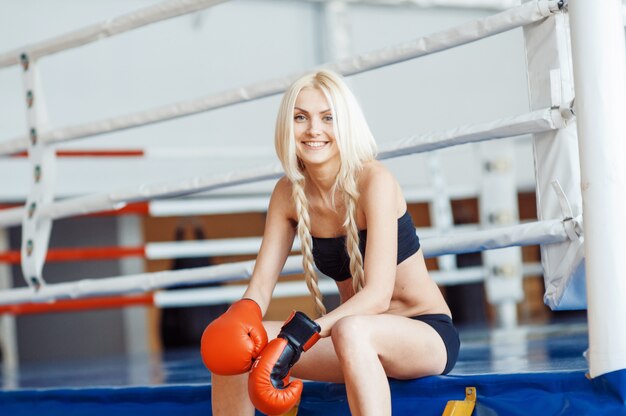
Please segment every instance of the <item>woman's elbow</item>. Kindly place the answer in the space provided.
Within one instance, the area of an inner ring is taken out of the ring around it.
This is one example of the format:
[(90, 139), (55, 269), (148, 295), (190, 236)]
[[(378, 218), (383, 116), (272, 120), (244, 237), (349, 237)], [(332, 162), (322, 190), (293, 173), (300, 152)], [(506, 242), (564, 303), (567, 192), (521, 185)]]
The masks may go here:
[(391, 298), (389, 297), (378, 302), (375, 307), (376, 309), (376, 314), (381, 314), (385, 313), (389, 310), (390, 306)]
[(373, 312), (375, 314), (380, 314), (385, 313), (389, 310), (392, 296), (391, 292), (388, 293), (384, 290), (377, 290), (372, 294), (374, 294), (372, 306)]

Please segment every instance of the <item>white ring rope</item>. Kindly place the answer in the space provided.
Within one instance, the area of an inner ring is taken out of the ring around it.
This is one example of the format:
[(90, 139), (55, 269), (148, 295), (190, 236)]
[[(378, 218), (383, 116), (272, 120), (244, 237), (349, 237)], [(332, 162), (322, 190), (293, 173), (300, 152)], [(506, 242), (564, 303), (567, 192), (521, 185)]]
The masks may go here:
[(195, 148), (191, 149), (176, 147), (154, 147), (143, 149), (144, 158), (149, 159), (204, 159), (204, 160), (229, 158), (230, 159), (257, 159), (261, 157), (271, 158), (275, 157), (275, 152), (271, 147), (253, 146), (246, 145), (246, 147), (236, 146), (225, 148), (209, 148)]
[[(459, 233), (423, 239), (422, 244), (425, 257), (435, 257), (447, 254), (458, 254), (482, 251), (515, 246), (524, 246), (540, 244), (551, 244), (563, 242), (569, 240), (566, 229), (570, 222), (559, 220), (545, 220), (534, 222), (480, 230), (466, 233)], [(582, 223), (582, 216), (571, 220), (578, 223)]]
[[(170, 183), (151, 185), (143, 185), (129, 190), (104, 194), (97, 194), (71, 198), (41, 207), (41, 215), (55, 219), (122, 208), (128, 202), (142, 201), (155, 198), (171, 197), (185, 195), (234, 185), (278, 178), (282, 175), (283, 171), (280, 164), (274, 164), (269, 167), (242, 172), (234, 172), (209, 178), (203, 177), (198, 177), (175, 183)], [(24, 208), (11, 208), (0, 212), (0, 226), (16, 225), (20, 223)]]
[[(545, 131), (546, 126), (553, 128), (560, 127), (569, 121), (556, 108), (552, 108), (510, 118), (493, 121), (489, 128), (486, 123), (464, 128), (464, 133), (458, 134), (454, 129), (447, 132), (450, 138), (450, 144), (438, 134), (433, 134), (432, 141), (433, 146), (429, 146), (428, 139), (425, 135), (421, 135), (418, 140), (420, 148), (426, 151), (466, 143), (480, 141), (473, 138), (473, 134), (480, 134), (485, 130), (493, 131), (492, 137), (485, 139), (514, 136), (519, 131), (529, 134)], [(238, 147), (222, 148), (209, 147), (201, 148), (158, 147), (113, 149), (120, 152), (135, 152), (134, 157), (140, 157), (144, 159), (200, 159), (204, 160), (230, 158), (245, 159), (272, 158), (276, 155), (273, 150), (267, 147), (258, 146), (242, 148)], [(73, 149), (73, 151), (79, 152), (95, 153), (82, 157), (128, 157), (125, 155), (119, 156), (106, 154), (110, 149), (100, 149), (96, 150), (88, 149)], [(396, 142), (395, 146), (401, 147), (408, 142), (414, 141), (414, 135)], [(395, 155), (392, 148), (387, 146), (384, 157), (379, 154), (379, 158), (387, 158)], [(527, 128), (524, 127), (525, 118), (527, 118)], [(105, 156), (98, 156), (98, 152), (103, 152)], [(472, 132), (473, 127), (477, 132)]]
[[(355, 56), (330, 65), (324, 65), (347, 76), (416, 58), (471, 42), (541, 20), (549, 16), (558, 9), (557, 1), (538, 0), (525, 3), (515, 8), (424, 37), (387, 48)], [(137, 127), (144, 125), (173, 119), (270, 96), (283, 92), (300, 74), (261, 82), (214, 95), (164, 106), (149, 110), (85, 124), (65, 127), (47, 132), (40, 133), (39, 140), (43, 143), (51, 144)], [(9, 155), (27, 150), (29, 136), (25, 136), (0, 142), (0, 155)]]
[(231, 213), (254, 212), (266, 213), (269, 203), (269, 195), (258, 195), (260, 196), (244, 197), (236, 196), (229, 198), (214, 197), (209, 199), (194, 199), (196, 198), (152, 200), (148, 202), (148, 214), (152, 217), (181, 216), (186, 216)]
[[(222, 282), (247, 279), (251, 276), (255, 261), (248, 261), (196, 268), (130, 275), (98, 279), (84, 279), (78, 281), (44, 285), (38, 292), (26, 287), (0, 291), (0, 304), (10, 304), (23, 303), (29, 301), (37, 302), (52, 301), (57, 299), (144, 292), (180, 285), (187, 285), (203, 283)], [(294, 274), (302, 271), (301, 256), (289, 256), (281, 274)]]
[[(153, 305), (161, 308), (184, 307), (202, 306), (227, 303), (231, 303), (241, 298), (245, 291), (247, 285), (229, 285), (217, 287), (174, 290), (164, 290), (156, 292), (153, 297)], [(478, 283), (484, 281), (486, 272), (484, 267), (477, 266), (444, 271), (438, 270), (428, 272), (438, 285), (448, 286), (464, 284)], [(303, 296), (311, 295), (304, 281), (288, 281), (286, 282), (278, 282), (272, 294), (272, 298)], [(330, 278), (320, 278), (318, 284), (322, 295), (330, 295), (339, 293), (336, 285)], [(523, 277), (542, 275), (543, 270), (540, 263), (527, 263), (522, 266), (522, 273)]]
[[(350, 3), (362, 4), (378, 6), (394, 6), (399, 7), (416, 6), (421, 8), (426, 7), (440, 7), (476, 9), (489, 9), (502, 10), (520, 5), (520, 0), (344, 0), (345, 2)], [(331, 2), (335, 0), (311, 0), (319, 2)]]
[[(147, 206), (147, 216), (154, 217), (189, 216), (202, 215), (244, 213), (266, 213), (269, 203), (269, 194), (262, 194), (241, 196), (236, 194), (223, 193), (218, 195), (214, 194), (209, 196), (173, 199), (157, 199), (146, 202)], [(406, 187), (403, 191), (407, 203), (431, 203), (436, 197), (438, 190), (419, 187)], [(480, 193), (480, 184), (448, 185), (446, 193), (450, 200), (474, 198)], [(521, 192), (535, 192), (535, 185), (531, 178), (518, 180), (517, 189)]]
[[(205, 256), (209, 257), (220, 256), (258, 254), (261, 245), (262, 237), (245, 237), (243, 238), (209, 239), (205, 240), (146, 243), (145, 248), (145, 258), (153, 260), (161, 259), (182, 258), (198, 257)], [(301, 246), (297, 237), (292, 247), (292, 251), (299, 251)]]
[(32, 60), (37, 58), (80, 46), (135, 29), (153, 23), (204, 9), (222, 3), (228, 0), (171, 0), (114, 18), (62, 35), (58, 36), (36, 44), (26, 46), (0, 55), (0, 68), (20, 64), (20, 57), (21, 53), (27, 53)]
[[(189, 285), (199, 283), (221, 282), (247, 279), (251, 277), (255, 260), (197, 268), (96, 279), (87, 279), (71, 282), (44, 285), (37, 291), (27, 288), (19, 288), (0, 291), (0, 305), (23, 303), (29, 301), (43, 302), (66, 298), (75, 298), (150, 291), (178, 285)], [(562, 242), (568, 239), (564, 222), (559, 220), (549, 220), (498, 228), (489, 229), (468, 233), (422, 239), (422, 245), (425, 257), (431, 257), (447, 254), (457, 254), (524, 245), (547, 244)], [(301, 256), (295, 255), (288, 258), (281, 274), (293, 274), (302, 272)]]
[[(259, 251), (262, 241), (262, 237), (241, 237), (239, 238), (227, 238), (196, 240), (157, 242), (146, 243), (144, 247), (144, 254), (146, 259), (153, 260), (157, 260), (179, 258), (208, 257), (242, 255), (256, 255)], [(422, 240), (435, 237), (441, 234), (440, 230), (433, 228), (416, 228), (416, 231)], [(474, 231), (478, 230), (479, 224), (463, 224), (450, 229), (450, 233)], [(301, 249), (299, 238), (296, 235), (291, 251), (300, 251)]]
[(486, 123), (458, 127), (444, 132), (422, 134), (401, 139), (390, 145), (384, 147), (379, 153), (378, 158), (383, 159), (430, 151), (464, 144), (496, 139), (507, 138), (527, 134), (539, 133), (554, 130), (565, 122), (558, 110), (554, 109), (545, 109), (521, 115), (498, 120)]
[[(501, 248), (502, 244), (514, 245), (550, 244), (565, 241), (563, 231), (571, 239), (569, 226), (564, 227), (562, 220), (531, 222), (493, 229), (480, 229), (478, 224), (460, 225), (450, 229), (443, 235), (437, 228), (417, 228), (416, 231), (425, 246), (423, 250), (426, 257), (436, 257), (447, 254), (458, 254), (476, 251), (477, 241), (481, 241), (480, 251), (487, 249)], [(145, 259), (156, 260), (178, 258), (226, 256), (235, 255), (256, 255), (260, 249), (262, 237), (245, 237), (241, 238), (232, 238), (182, 241), (145, 243)], [(292, 251), (299, 251), (301, 246), (297, 236), (292, 247)], [(539, 240), (543, 236), (544, 240)]]
[[(424, 7), (443, 7), (475, 9), (488, 9), (503, 10), (520, 5), (520, 0), (343, 0), (352, 3), (365, 4), (375, 6), (384, 6), (388, 7), (392, 6), (401, 7), (411, 6)], [(314, 0), (312, 1), (328, 2), (334, 0)]]
[[(284, 172), (279, 164), (274, 164), (268, 167), (241, 172), (233, 172), (210, 178), (198, 177), (179, 182), (150, 185), (144, 185), (124, 191), (83, 196), (56, 202), (40, 208), (40, 216), (55, 219), (121, 208), (125, 203), (185, 195), (241, 184), (277, 178)], [(547, 109), (492, 122), (459, 127), (443, 132), (412, 136), (398, 141), (381, 150), (380, 155), (384, 158), (423, 152), (435, 149), (468, 143), (554, 130), (557, 124), (554, 118), (560, 118), (560, 112)], [(23, 216), (24, 208), (20, 207), (0, 211), (0, 227), (19, 224)]]

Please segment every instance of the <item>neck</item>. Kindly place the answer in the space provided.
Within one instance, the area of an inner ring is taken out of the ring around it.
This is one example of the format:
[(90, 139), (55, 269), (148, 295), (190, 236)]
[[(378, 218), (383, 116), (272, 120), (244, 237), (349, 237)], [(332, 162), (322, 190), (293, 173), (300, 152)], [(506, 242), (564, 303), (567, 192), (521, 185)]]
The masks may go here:
[(322, 165), (306, 165), (306, 171), (307, 179), (310, 185), (310, 190), (325, 201), (331, 198), (331, 191), (336, 181), (339, 170), (339, 164), (324, 164)]

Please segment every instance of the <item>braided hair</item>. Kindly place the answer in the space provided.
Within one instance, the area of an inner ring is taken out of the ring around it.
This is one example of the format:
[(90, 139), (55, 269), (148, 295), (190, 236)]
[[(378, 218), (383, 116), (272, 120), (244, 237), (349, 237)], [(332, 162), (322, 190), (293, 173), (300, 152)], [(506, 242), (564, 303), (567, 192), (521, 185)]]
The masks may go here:
[(275, 139), (276, 151), (288, 178), (292, 184), (293, 198), (296, 204), (297, 222), (297, 232), (301, 242), (305, 280), (308, 288), (315, 300), (316, 308), (321, 315), (326, 313), (315, 270), (312, 251), (311, 225), (308, 201), (305, 193), (306, 169), (296, 153), (296, 143), (293, 127), (295, 101), (303, 88), (317, 88), (325, 95), (333, 115), (333, 128), (340, 155), (341, 165), (331, 192), (331, 199), (334, 205), (334, 194), (342, 194), (346, 211), (343, 225), (346, 235), (346, 251), (351, 259), (349, 264), (355, 294), (365, 285), (363, 258), (359, 249), (359, 235), (356, 218), (359, 197), (358, 186), (358, 177), (364, 163), (376, 158), (377, 146), (358, 102), (342, 78), (337, 74), (329, 70), (321, 70), (306, 75), (295, 81), (284, 94), (277, 117)]

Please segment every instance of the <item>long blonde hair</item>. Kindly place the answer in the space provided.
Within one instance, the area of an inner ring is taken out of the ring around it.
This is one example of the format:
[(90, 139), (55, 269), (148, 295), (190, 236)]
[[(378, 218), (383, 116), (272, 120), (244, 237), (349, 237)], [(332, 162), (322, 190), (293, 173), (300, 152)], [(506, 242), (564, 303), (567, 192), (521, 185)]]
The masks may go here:
[(312, 250), (311, 227), (307, 198), (304, 190), (306, 177), (304, 165), (296, 155), (296, 145), (293, 127), (295, 102), (301, 90), (305, 88), (316, 88), (323, 92), (333, 115), (333, 128), (341, 162), (339, 171), (331, 193), (333, 202), (336, 191), (341, 191), (346, 210), (343, 226), (346, 232), (346, 250), (350, 259), (350, 272), (353, 279), (354, 292), (361, 290), (364, 284), (363, 258), (359, 249), (359, 236), (356, 218), (356, 212), (359, 195), (357, 184), (358, 175), (365, 162), (372, 160), (376, 157), (377, 147), (359, 104), (353, 94), (339, 75), (329, 70), (322, 70), (306, 75), (295, 81), (284, 94), (279, 110), (276, 123), (275, 142), (276, 151), (287, 177), (291, 181), (298, 220), (297, 230), (301, 243), (305, 281), (314, 298), (317, 310), (322, 315), (326, 313), (314, 266)]

